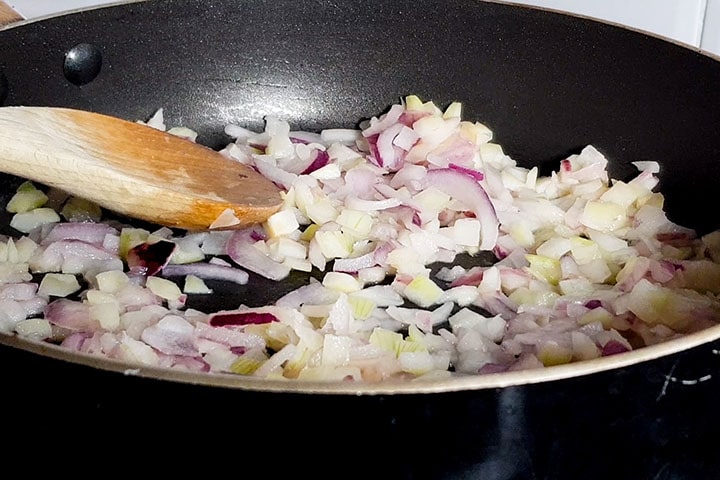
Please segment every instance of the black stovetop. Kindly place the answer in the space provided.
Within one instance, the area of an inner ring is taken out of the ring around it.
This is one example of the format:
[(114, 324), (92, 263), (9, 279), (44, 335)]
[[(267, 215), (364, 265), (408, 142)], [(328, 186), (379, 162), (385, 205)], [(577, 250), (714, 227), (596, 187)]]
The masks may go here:
[(0, 373), (3, 387), (0, 408), (5, 412), (3, 457), (12, 463), (27, 464), (19, 459), (29, 455), (34, 469), (48, 466), (87, 470), (89, 460), (102, 458), (109, 462), (104, 473), (126, 470), (137, 473), (141, 459), (147, 469), (160, 469), (164, 477), (196, 467), (206, 477), (212, 472), (232, 472), (245, 479), (249, 470), (263, 472), (251, 478), (285, 478), (287, 474), (307, 478), (471, 479), (494, 480), (524, 479), (571, 480), (696, 480), (720, 478), (720, 420), (717, 414), (720, 397), (720, 357), (715, 350), (719, 345), (708, 345), (640, 365), (568, 380), (494, 390), (423, 395), (327, 396), (237, 391), (131, 377), (46, 359), (27, 353), (0, 347)]

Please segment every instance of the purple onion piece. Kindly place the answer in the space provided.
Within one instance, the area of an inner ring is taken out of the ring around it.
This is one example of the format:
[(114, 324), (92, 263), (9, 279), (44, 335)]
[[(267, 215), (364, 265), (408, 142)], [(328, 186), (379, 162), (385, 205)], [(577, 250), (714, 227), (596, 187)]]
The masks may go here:
[(210, 325), (214, 327), (235, 326), (241, 326), (253, 324), (265, 324), (279, 321), (276, 316), (270, 313), (250, 312), (220, 312), (211, 315), (208, 321)]
[(383, 168), (383, 160), (379, 152), (377, 144), (379, 136), (379, 134), (367, 136), (367, 140), (370, 152), (370, 156), (368, 158), (372, 163), (379, 167)]
[(469, 176), (477, 181), (481, 181), (484, 179), (484, 175), (482, 172), (452, 163), (451, 162), (448, 166), (449, 169), (454, 170)]
[(602, 302), (601, 301), (597, 299), (592, 299), (594, 300), (590, 300), (585, 303), (585, 307), (592, 310), (593, 309), (598, 308), (602, 306)]
[(325, 166), (329, 163), (330, 159), (329, 155), (326, 151), (320, 150), (316, 150), (317, 154), (315, 158), (311, 163), (301, 174), (309, 174)]
[(627, 346), (620, 342), (616, 340), (609, 340), (603, 347), (601, 351), (601, 356), (608, 356), (626, 352), (630, 350)]
[(168, 263), (177, 245), (173, 242), (163, 240), (153, 243), (143, 243), (136, 246), (129, 250), (127, 256), (127, 263), (130, 270), (135, 273), (140, 273), (149, 276), (155, 275), (163, 269)]

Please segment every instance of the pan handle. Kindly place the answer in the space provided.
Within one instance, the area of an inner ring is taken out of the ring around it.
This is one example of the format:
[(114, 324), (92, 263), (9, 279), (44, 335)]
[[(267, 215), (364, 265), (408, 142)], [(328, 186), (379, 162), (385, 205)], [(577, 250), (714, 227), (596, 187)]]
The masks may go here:
[(6, 3), (4, 1), (0, 0), (0, 27), (19, 21), (24, 20), (24, 18), (17, 12), (13, 9)]

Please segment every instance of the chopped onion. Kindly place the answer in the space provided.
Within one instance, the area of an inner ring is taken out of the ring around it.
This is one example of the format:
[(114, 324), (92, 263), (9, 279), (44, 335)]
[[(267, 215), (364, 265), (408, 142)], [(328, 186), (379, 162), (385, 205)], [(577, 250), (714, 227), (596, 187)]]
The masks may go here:
[[(141, 365), (296, 380), (373, 382), (411, 378), (422, 380), (540, 368), (615, 355), (690, 333), (720, 322), (720, 231), (702, 235), (671, 221), (664, 211), (664, 197), (655, 190), (661, 165), (653, 160), (633, 162), (638, 171), (632, 179), (610, 179), (607, 158), (591, 144), (562, 160), (548, 177), (516, 164), (493, 139), (493, 132), (484, 125), (461, 120), (461, 104), (455, 101), (444, 110), (411, 95), (382, 114), (360, 123), (361, 129), (328, 129), (318, 132), (293, 131), (287, 121), (267, 116), (262, 132), (228, 124), (226, 133), (236, 139), (220, 153), (255, 169), (283, 189), (283, 207), (265, 222), (235, 231), (178, 232), (164, 227), (153, 232), (98, 217), (103, 212), (92, 205), (92, 215), (66, 216), (90, 221), (60, 221), (58, 192), (46, 196), (28, 182), (19, 188), (9, 206), (14, 225), (27, 234), (19, 238), (0, 237), (0, 331), (58, 344), (69, 349)], [(194, 295), (213, 295), (202, 279), (252, 286), (253, 274), (283, 282), (293, 271), (322, 273), (264, 307), (202, 312), (187, 307)], [(477, 262), (475, 266), (452, 265), (458, 255), (476, 255), (482, 250), (496, 256), (494, 265)], [(230, 227), (239, 220), (228, 209), (212, 227)], [(148, 123), (166, 131), (161, 108)], [(168, 131), (193, 139), (195, 132), (181, 125)], [(172, 277), (185, 277), (185, 292), (180, 289)]]

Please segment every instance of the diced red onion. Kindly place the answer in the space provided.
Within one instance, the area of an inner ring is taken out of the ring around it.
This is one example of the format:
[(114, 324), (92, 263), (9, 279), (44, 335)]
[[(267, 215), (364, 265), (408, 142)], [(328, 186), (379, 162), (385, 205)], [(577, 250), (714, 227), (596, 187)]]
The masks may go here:
[(275, 302), (276, 306), (284, 308), (299, 309), (303, 304), (318, 305), (329, 304), (337, 300), (339, 293), (324, 287), (320, 282), (315, 281), (304, 285), (286, 294)]
[(83, 332), (75, 332), (65, 337), (61, 343), (62, 347), (77, 351), (81, 351), (83, 343), (88, 339), (92, 337), (91, 333)]
[(403, 150), (408, 151), (417, 143), (419, 139), (419, 135), (411, 128), (404, 125), (397, 134), (393, 140), (393, 144)]
[(244, 311), (228, 311), (224, 312), (219, 312), (210, 315), (208, 322), (212, 327), (240, 326), (254, 324), (263, 324), (280, 321), (275, 315), (266, 312)]
[(339, 196), (345, 196), (359, 198), (367, 200), (372, 200), (375, 192), (374, 186), (382, 181), (379, 177), (376, 171), (366, 168), (355, 168), (346, 172), (344, 179), (346, 184)]
[(371, 155), (370, 160), (372, 161), (389, 172), (397, 171), (402, 165), (405, 154), (405, 150), (399, 147), (395, 146), (394, 142), (399, 133), (408, 127), (398, 123), (381, 132), (377, 137), (370, 137), (369, 141), (375, 140), (375, 148), (371, 150)]
[(481, 241), (479, 246), (480, 250), (491, 250), (495, 247), (498, 236), (499, 222), (493, 204), (484, 189), (475, 179), (470, 176), (451, 169), (435, 169), (428, 170), (425, 180), (427, 185), (435, 187), (459, 201), (470, 209), (480, 221), (481, 229)]
[(128, 266), (133, 273), (150, 276), (158, 274), (169, 262), (177, 246), (174, 242), (163, 240), (152, 243), (142, 243), (132, 248), (128, 251), (126, 259)]
[(297, 179), (297, 175), (283, 170), (272, 164), (268, 161), (258, 160), (254, 164), (257, 171), (277, 185), (287, 190), (289, 190)]
[[(238, 354), (264, 362), (256, 375), (284, 374), (289, 361), (308, 357), (328, 373), (316, 374), (324, 380), (349, 377), (373, 380), (415, 374), (406, 367), (432, 364), (432, 375), (453, 365), (458, 373), (483, 374), (544, 367), (537, 355), (537, 346), (546, 343), (574, 349), (572, 361), (630, 351), (629, 334), (647, 346), (719, 322), (714, 260), (720, 257), (720, 237), (700, 242), (695, 231), (671, 223), (657, 201), (639, 202), (626, 197), (648, 196), (657, 183), (657, 162), (634, 162), (641, 172), (630, 182), (626, 193), (620, 188), (608, 193), (627, 201), (627, 229), (610, 232), (590, 230), (583, 216), (589, 200), (602, 202), (608, 187), (607, 161), (592, 145), (560, 162), (560, 169), (547, 178), (538, 178), (537, 169), (521, 168), (496, 145), (471, 141), (474, 126), (425, 103), (417, 111), (395, 104), (387, 113), (362, 124), (365, 130), (327, 130), (320, 133), (290, 132), (287, 122), (267, 117), (265, 131), (259, 133), (229, 125), (225, 131), (238, 139), (220, 153), (254, 168), (289, 192), (284, 201), (301, 228), (269, 239), (260, 225), (233, 232), (177, 235), (167, 227), (153, 233), (167, 240), (138, 246), (128, 252), (126, 278), (120, 276), (107, 282), (120, 314), (120, 327), (99, 324), (93, 304), (62, 299), (51, 302), (38, 294), (30, 272), (82, 273), (94, 288), (101, 288), (94, 276), (104, 270), (120, 270), (118, 225), (64, 222), (35, 229), (26, 244), (13, 246), (6, 237), (8, 262), (0, 262), (0, 330), (11, 331), (16, 323), (43, 313), (66, 348), (130, 362), (196, 371), (230, 372)], [(358, 276), (337, 290), (314, 279), (277, 300), (274, 306), (207, 313), (184, 309), (187, 295), (165, 300), (145, 287), (146, 275), (187, 276), (245, 284), (250, 280), (245, 269), (274, 280), (286, 279), (292, 268), (325, 270), (328, 259), (313, 234), (315, 228), (345, 234), (352, 253), (333, 260), (333, 270)], [(407, 289), (431, 262), (453, 262), (457, 253), (475, 253), (479, 247), (502, 259), (493, 266), (443, 268), (435, 278), (448, 283), (434, 311), (406, 307)], [(397, 341), (414, 343), (416, 334), (428, 351), (408, 352), (397, 344), (389, 351), (364, 336), (379, 327), (392, 333), (411, 326)], [(572, 245), (543, 259), (561, 283), (548, 280), (529, 255), (545, 256), (538, 247), (551, 234)], [(245, 326), (279, 322), (290, 343), (279, 349)], [(332, 214), (342, 208), (363, 211), (362, 222), (373, 221), (365, 238)], [(212, 258), (193, 264), (169, 264), (170, 256), (185, 243)], [(648, 302), (662, 294), (675, 295), (668, 316), (647, 310)], [(599, 321), (577, 323), (587, 314), (612, 314), (612, 328)], [(466, 219), (475, 217), (480, 223), (479, 245), (457, 245), (457, 239), (476, 235), (477, 223)], [(486, 311), (449, 320), (454, 305)], [(310, 215), (305, 206), (319, 202), (323, 215)], [(27, 272), (20, 257), (34, 249)], [(448, 195), (452, 201), (425, 191), (429, 186)], [(612, 285), (605, 272), (618, 272)], [(216, 256), (226, 254), (238, 268)], [(293, 364), (289, 378), (299, 375)], [(364, 309), (361, 321), (354, 309)], [(308, 175), (323, 168), (323, 175)], [(397, 351), (408, 354), (400, 361)]]
[(47, 305), (44, 311), (44, 318), (53, 324), (74, 331), (96, 331), (99, 327), (99, 323), (91, 317), (89, 305), (79, 302), (66, 299), (57, 299)]

